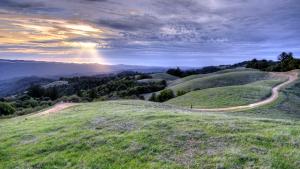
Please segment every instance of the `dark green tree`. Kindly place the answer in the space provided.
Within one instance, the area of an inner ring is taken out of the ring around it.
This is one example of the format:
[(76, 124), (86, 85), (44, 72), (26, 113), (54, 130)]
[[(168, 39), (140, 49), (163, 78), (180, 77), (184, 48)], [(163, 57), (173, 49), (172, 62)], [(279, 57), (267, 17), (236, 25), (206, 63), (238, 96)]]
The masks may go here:
[(186, 91), (179, 90), (178, 92), (177, 90), (176, 96), (181, 96), (187, 93)]
[(156, 102), (157, 98), (156, 97), (156, 93), (152, 93), (151, 98), (150, 96), (149, 101), (151, 101)]
[(16, 110), (9, 104), (2, 102), (0, 102), (0, 116), (3, 115), (8, 115), (13, 114)]
[(96, 88), (92, 88), (94, 89), (91, 89), (88, 93), (89, 98), (93, 100), (94, 99), (98, 97), (97, 91)]
[(171, 99), (175, 97), (174, 92), (170, 89), (166, 89), (162, 91), (157, 97), (157, 101), (160, 102), (164, 102)]
[(29, 87), (27, 91), (28, 91), (28, 95), (35, 98), (38, 98), (42, 97), (45, 93), (45, 89), (43, 88), (39, 85), (34, 85), (30, 87)]

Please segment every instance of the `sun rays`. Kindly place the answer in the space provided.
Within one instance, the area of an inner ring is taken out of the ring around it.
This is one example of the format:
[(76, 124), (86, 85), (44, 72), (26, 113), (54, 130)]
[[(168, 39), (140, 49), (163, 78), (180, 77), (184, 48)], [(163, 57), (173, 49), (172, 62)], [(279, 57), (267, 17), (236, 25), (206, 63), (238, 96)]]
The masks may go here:
[[(99, 63), (103, 64), (107, 62), (100, 53), (100, 49), (107, 48), (108, 45), (101, 41), (101, 40), (108, 31), (86, 22), (69, 20), (63, 20), (48, 18), (37, 17), (34, 19), (28, 16), (21, 16), (13, 14), (0, 14), (0, 46), (5, 46), (7, 47), (0, 52), (4, 53), (6, 52), (11, 53), (28, 54), (51, 55), (44, 58), (57, 58), (58, 61), (82, 63)], [(68, 56), (62, 56), (67, 54)], [(59, 55), (62, 55), (60, 58)]]

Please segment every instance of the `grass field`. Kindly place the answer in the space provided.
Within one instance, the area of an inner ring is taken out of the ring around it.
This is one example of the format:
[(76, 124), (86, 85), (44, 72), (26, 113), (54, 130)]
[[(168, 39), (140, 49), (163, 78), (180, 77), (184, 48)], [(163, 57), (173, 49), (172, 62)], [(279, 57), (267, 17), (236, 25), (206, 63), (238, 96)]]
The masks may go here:
[(154, 73), (156, 74), (151, 74), (152, 78), (155, 79), (160, 79), (168, 81), (173, 81), (180, 78), (177, 77), (166, 73)]
[(168, 88), (173, 90), (176, 94), (177, 91), (189, 91), (198, 90), (217, 87), (230, 86), (237, 85), (241, 85), (261, 80), (265, 80), (269, 78), (269, 74), (265, 72), (255, 71), (250, 70), (250, 71), (231, 72), (225, 73), (216, 74), (200, 78), (198, 78), (191, 80), (172, 86), (168, 87)]
[(271, 91), (272, 87), (276, 85), (285, 81), (287, 79), (280, 79), (276, 80), (265, 80), (252, 83), (244, 85), (232, 86), (212, 88), (190, 92), (182, 96), (177, 97), (166, 102), (166, 103), (183, 107), (189, 108), (192, 104), (193, 108), (220, 108), (236, 106), (246, 105), (257, 102), (266, 98), (271, 95)]
[(276, 118), (277, 119), (289, 119), (293, 120), (298, 119), (300, 118), (300, 80), (297, 80), (294, 84), (282, 90), (280, 97), (277, 101), (269, 105), (255, 109), (236, 113), (233, 113), (233, 115), (238, 115), (256, 117)]
[(218, 71), (213, 73), (205, 74), (200, 74), (188, 76), (183, 78), (178, 78), (180, 79), (174, 80), (171, 84), (170, 82), (169, 86), (174, 86), (179, 84), (182, 83), (192, 80), (201, 78), (210, 76), (215, 75), (227, 73), (237, 72), (248, 71), (253, 71), (257, 72), (257, 70), (245, 68), (238, 68), (234, 69), (229, 69)]
[(97, 102), (80, 105), (49, 116), (33, 117), (27, 116), (4, 120), (0, 120), (0, 168), (270, 168), (291, 169), (300, 167), (300, 123), (291, 121), (238, 117), (220, 114), (195, 113), (173, 108), (165, 105), (140, 101), (115, 101), (111, 102)]

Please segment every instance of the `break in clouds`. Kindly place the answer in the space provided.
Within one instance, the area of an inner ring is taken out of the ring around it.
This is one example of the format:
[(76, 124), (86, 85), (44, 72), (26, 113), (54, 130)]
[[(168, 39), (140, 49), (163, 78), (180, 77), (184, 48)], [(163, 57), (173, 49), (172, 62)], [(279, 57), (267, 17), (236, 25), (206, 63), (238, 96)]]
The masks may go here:
[(175, 66), (199, 66), (232, 63), (255, 57), (273, 59), (282, 51), (289, 51), (300, 54), (300, 18), (300, 3), (296, 0), (191, 0), (187, 1), (177, 0), (121, 0), (53, 0), (49, 1), (43, 0), (0, 0), (0, 59), (28, 59), (52, 61), (79, 62), (94, 62), (108, 64), (129, 64)]

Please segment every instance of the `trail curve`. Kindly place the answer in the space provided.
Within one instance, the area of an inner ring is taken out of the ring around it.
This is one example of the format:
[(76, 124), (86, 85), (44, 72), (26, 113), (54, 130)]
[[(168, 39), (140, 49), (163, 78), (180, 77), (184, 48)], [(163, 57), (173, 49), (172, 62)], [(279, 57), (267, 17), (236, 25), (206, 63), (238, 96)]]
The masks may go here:
[(277, 100), (279, 96), (279, 93), (281, 89), (297, 80), (299, 72), (297, 71), (289, 71), (291, 72), (278, 73), (272, 72), (271, 74), (275, 76), (289, 77), (288, 78), (288, 80), (272, 88), (272, 92), (271, 96), (261, 101), (247, 105), (240, 106), (236, 106), (223, 108), (219, 108), (203, 109), (194, 109), (192, 110), (207, 112), (232, 112), (236, 111), (247, 110), (263, 106), (271, 103)]

